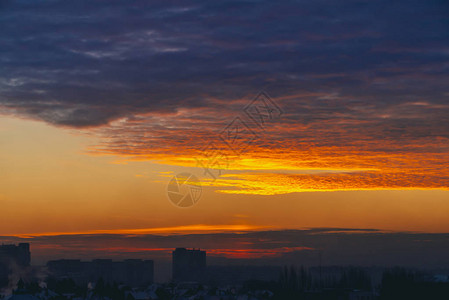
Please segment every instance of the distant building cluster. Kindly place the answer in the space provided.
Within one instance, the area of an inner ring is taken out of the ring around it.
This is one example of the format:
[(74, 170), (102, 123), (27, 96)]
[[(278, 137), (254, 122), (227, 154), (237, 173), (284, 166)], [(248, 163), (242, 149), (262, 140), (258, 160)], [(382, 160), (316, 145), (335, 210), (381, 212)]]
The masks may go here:
[(75, 259), (62, 259), (47, 262), (47, 267), (50, 275), (59, 278), (70, 278), (79, 284), (86, 284), (90, 282), (96, 282), (101, 278), (106, 283), (112, 283), (114, 282), (121, 283), (132, 286), (144, 286), (153, 283), (154, 279), (154, 264), (152, 260), (130, 259), (122, 261), (113, 261), (110, 259), (97, 259), (90, 261), (83, 261)]
[(9, 245), (2, 244), (0, 247), (0, 261), (2, 262), (7, 261), (12, 262), (18, 265), (18, 266), (25, 267), (30, 265), (31, 259), (30, 247), (29, 243), (21, 243), (17, 246), (13, 244)]

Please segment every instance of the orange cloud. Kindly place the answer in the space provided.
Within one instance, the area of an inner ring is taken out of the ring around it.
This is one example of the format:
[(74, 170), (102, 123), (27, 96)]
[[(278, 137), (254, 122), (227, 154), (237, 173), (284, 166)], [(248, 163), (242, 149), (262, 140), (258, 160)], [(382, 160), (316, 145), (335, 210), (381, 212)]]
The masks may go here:
[[(267, 195), (309, 191), (371, 190), (388, 189), (449, 189), (449, 171), (444, 166), (449, 165), (449, 138), (444, 127), (431, 117), (438, 118), (447, 106), (434, 106), (419, 102), (404, 103), (382, 109), (370, 104), (358, 105), (337, 96), (303, 94), (275, 99), (293, 106), (294, 113), (287, 113), (283, 119), (272, 121), (262, 130), (238, 113), (227, 110), (217, 112), (203, 108), (179, 110), (176, 115), (147, 115), (124, 119), (98, 131), (104, 138), (102, 143), (91, 148), (90, 153), (97, 155), (115, 155), (127, 160), (149, 160), (163, 164), (199, 168), (198, 173), (203, 175), (204, 186), (218, 187), (217, 191), (224, 193), (255, 194)], [(238, 136), (226, 141), (229, 132), (221, 131), (236, 115), (242, 118), (249, 129), (241, 131)], [(212, 172), (217, 175), (218, 181), (210, 182)], [(233, 171), (228, 176), (218, 170)], [(319, 101), (310, 101), (309, 97), (318, 97)], [(241, 104), (241, 99), (231, 105)], [(302, 115), (301, 110), (308, 112)]]

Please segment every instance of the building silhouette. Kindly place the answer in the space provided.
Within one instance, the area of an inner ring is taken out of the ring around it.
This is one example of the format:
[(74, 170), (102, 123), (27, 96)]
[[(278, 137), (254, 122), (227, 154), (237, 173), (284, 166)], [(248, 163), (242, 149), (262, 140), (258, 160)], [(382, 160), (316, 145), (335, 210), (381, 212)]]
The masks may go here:
[(17, 245), (11, 244), (2, 244), (0, 247), (0, 287), (8, 285), (8, 276), (15, 270), (19, 269), (23, 269), (30, 266), (31, 256), (30, 249), (30, 245), (27, 243), (21, 243)]
[(14, 263), (20, 267), (26, 267), (30, 265), (31, 257), (30, 251), (30, 247), (29, 243), (19, 243), (18, 246), (11, 244), (6, 245), (2, 244), (0, 247), (0, 262), (5, 262)]
[(180, 282), (190, 281), (194, 281), (199, 282), (204, 281), (205, 277), (206, 265), (206, 252), (196, 249), (176, 248), (172, 253), (172, 267), (173, 281)]
[(153, 283), (154, 277), (154, 264), (152, 260), (130, 259), (122, 261), (113, 261), (110, 259), (97, 259), (90, 261), (83, 261), (75, 259), (62, 259), (47, 262), (47, 267), (50, 275), (59, 279), (64, 278), (70, 278), (79, 284), (86, 284), (89, 282), (95, 282), (101, 279), (106, 283), (122, 283), (132, 287), (144, 286)]

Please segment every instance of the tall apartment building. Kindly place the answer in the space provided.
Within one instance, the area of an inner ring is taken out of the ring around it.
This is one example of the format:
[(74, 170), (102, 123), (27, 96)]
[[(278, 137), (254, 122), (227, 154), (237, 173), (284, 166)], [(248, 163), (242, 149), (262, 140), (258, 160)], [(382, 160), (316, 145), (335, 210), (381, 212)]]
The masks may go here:
[(185, 281), (195, 281), (199, 282), (204, 280), (206, 269), (206, 252), (196, 249), (176, 248), (172, 253), (172, 270), (173, 280), (178, 282)]
[(31, 256), (30, 249), (30, 245), (27, 243), (21, 243), (17, 245), (11, 244), (4, 244), (0, 245), (0, 287), (8, 284), (8, 277), (11, 273), (13, 269), (21, 269), (30, 266)]

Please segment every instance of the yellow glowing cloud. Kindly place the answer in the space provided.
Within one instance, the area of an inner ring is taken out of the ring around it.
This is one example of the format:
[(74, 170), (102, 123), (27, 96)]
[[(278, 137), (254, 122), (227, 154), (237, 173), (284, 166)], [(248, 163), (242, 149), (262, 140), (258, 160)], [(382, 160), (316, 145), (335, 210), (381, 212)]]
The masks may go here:
[[(444, 166), (449, 165), (449, 140), (444, 134), (436, 129), (410, 123), (408, 128), (398, 127), (397, 122), (401, 121), (400, 116), (388, 122), (372, 113), (365, 119), (337, 114), (311, 120), (309, 123), (302, 123), (293, 118), (271, 124), (256, 136), (251, 133), (254, 128), (230, 141), (238, 140), (234, 146), (229, 144), (216, 122), (211, 125), (195, 116), (199, 112), (183, 110), (174, 118), (166, 116), (152, 116), (150, 120), (143, 118), (122, 123), (118, 126), (102, 130), (105, 137), (127, 137), (106, 139), (104, 143), (91, 148), (91, 153), (98, 154), (118, 155), (127, 160), (148, 160), (162, 164), (189, 167), (198, 167), (205, 185), (219, 188), (222, 193), (258, 194), (267, 195), (309, 191), (369, 190), (390, 189), (449, 189), (449, 172)], [(234, 171), (235, 175), (224, 177), (220, 170)], [(232, 118), (227, 111), (217, 119)], [(424, 134), (431, 129), (435, 129), (432, 135)], [(211, 176), (218, 180), (210, 182)], [(216, 130), (214, 135), (210, 133), (212, 129)]]
[(355, 173), (333, 173), (312, 175), (304, 174), (253, 173), (233, 174), (227, 174), (214, 181), (209, 180), (202, 183), (202, 185), (220, 188), (216, 191), (223, 193), (236, 194), (247, 194), (268, 195), (285, 194), (298, 192), (335, 191), (368, 190), (386, 190), (429, 189), (444, 189), (449, 190), (449, 187), (444, 187), (445, 182), (441, 182), (435, 181), (435, 177), (430, 177), (411, 175), (400, 173), (380, 173), (357, 172)]

